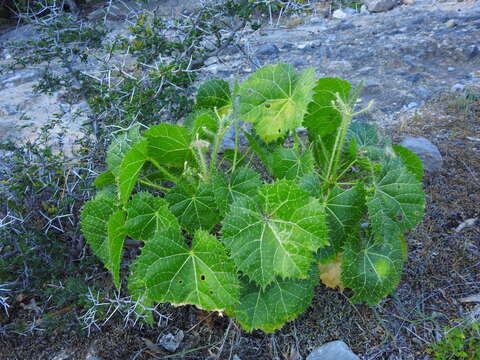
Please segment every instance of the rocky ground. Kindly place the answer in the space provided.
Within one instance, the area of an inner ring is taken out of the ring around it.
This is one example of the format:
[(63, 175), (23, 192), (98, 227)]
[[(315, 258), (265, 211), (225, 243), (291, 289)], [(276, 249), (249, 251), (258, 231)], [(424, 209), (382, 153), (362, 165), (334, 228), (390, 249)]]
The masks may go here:
[[(67, 326), (50, 331), (35, 330), (25, 336), (13, 333), (0, 336), (0, 359), (165, 359), (169, 358), (196, 359), (303, 359), (322, 343), (342, 339), (362, 359), (429, 359), (426, 348), (441, 337), (441, 328), (449, 319), (480, 317), (479, 304), (461, 301), (465, 296), (480, 293), (480, 231), (474, 220), (459, 228), (466, 220), (479, 218), (480, 188), (480, 97), (465, 104), (457, 100), (469, 94), (480, 94), (480, 1), (439, 2), (431, 0), (409, 0), (389, 11), (377, 13), (347, 11), (325, 18), (323, 10), (299, 17), (284, 17), (256, 31), (243, 29), (232, 44), (217, 55), (209, 58), (200, 72), (201, 79), (246, 77), (264, 63), (289, 62), (299, 69), (314, 67), (320, 76), (338, 76), (353, 82), (366, 81), (361, 101), (375, 100), (375, 109), (364, 116), (381, 126), (398, 142), (406, 135), (427, 137), (437, 146), (443, 158), (443, 167), (425, 178), (428, 206), (424, 222), (408, 238), (410, 252), (405, 274), (398, 291), (375, 308), (354, 305), (347, 301), (348, 293), (342, 294), (320, 286), (313, 304), (306, 313), (273, 336), (257, 332), (246, 334), (227, 319), (201, 313), (189, 306), (181, 310), (166, 306), (159, 311), (170, 319), (160, 328), (125, 327), (120, 315), (89, 336)], [(68, 152), (76, 139), (83, 136), (82, 125), (88, 117), (89, 108), (85, 101), (66, 102), (61, 92), (50, 95), (34, 94), (32, 90), (42, 73), (42, 66), (34, 66), (0, 75), (0, 142), (12, 141), (20, 143), (35, 136), (54, 115), (60, 120), (52, 131), (63, 134), (64, 150)], [(29, 26), (5, 29), (0, 36), (0, 64), (9, 64), (11, 53), (5, 42), (32, 38), (36, 32)], [(109, 12), (111, 33), (123, 33), (132, 8), (119, 6)], [(21, 299), (10, 310), (18, 319), (35, 319), (36, 310)], [(177, 350), (173, 354), (160, 345), (168, 334), (176, 335), (181, 330), (184, 334)], [(165, 14), (182, 13), (176, 1), (166, 1)], [(92, 8), (89, 19), (104, 17), (103, 8)], [(63, 312), (51, 316), (81, 316), (73, 309), (65, 308)], [(95, 62), (82, 70), (95, 74)], [(357, 359), (350, 351), (345, 350), (344, 359)], [(0, 310), (0, 325), (9, 321)], [(337, 355), (343, 345), (335, 344)], [(324, 358), (312, 355), (307, 360)]]
[[(340, 15), (344, 19), (324, 18), (321, 13), (295, 18), (282, 17), (278, 25), (261, 27), (258, 31), (248, 30), (239, 32), (236, 42), (218, 55), (207, 60), (206, 65), (201, 71), (203, 78), (228, 78), (245, 77), (257, 67), (267, 63), (285, 62), (293, 64), (298, 70), (313, 66), (320, 76), (341, 77), (353, 82), (365, 81), (363, 98), (365, 102), (372, 99), (376, 101), (376, 109), (367, 116), (381, 125), (396, 123), (403, 113), (415, 112), (428, 101), (445, 92), (462, 92), (465, 88), (480, 87), (480, 5), (479, 1), (451, 2), (439, 2), (431, 0), (418, 0), (382, 13), (350, 12)], [(32, 93), (32, 88), (41, 76), (41, 65), (8, 73), (0, 76), (0, 141), (29, 137), (50, 118), (60, 113), (61, 123), (70, 130), (65, 137), (67, 148), (80, 136), (80, 126), (85, 119), (88, 106), (83, 102), (73, 105), (66, 103), (60, 92), (51, 96)], [(2, 43), (32, 38), (36, 35), (31, 26), (23, 26), (0, 35), (0, 64), (6, 65), (11, 57), (8, 49), (2, 50)], [(125, 32), (129, 24), (125, 20), (134, 9), (118, 5), (108, 24), (112, 34)], [(180, 11), (184, 6), (166, 2), (165, 12)], [(95, 74), (95, 62), (81, 69), (85, 72)], [(91, 20), (104, 16), (101, 9), (90, 15)]]

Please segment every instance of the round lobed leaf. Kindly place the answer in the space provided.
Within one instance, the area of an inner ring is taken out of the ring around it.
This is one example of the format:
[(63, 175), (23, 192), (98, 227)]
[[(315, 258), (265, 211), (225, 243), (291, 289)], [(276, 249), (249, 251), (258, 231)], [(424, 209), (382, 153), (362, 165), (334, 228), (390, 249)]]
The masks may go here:
[(258, 199), (241, 199), (232, 204), (229, 213), (224, 220), (222, 229), (223, 241), (230, 252), (239, 270), (246, 274), (249, 278), (264, 288), (273, 281), (278, 275), (284, 278), (306, 278), (313, 259), (313, 253), (319, 248), (328, 244), (325, 220), (325, 210), (317, 200), (312, 198), (293, 181), (282, 180), (264, 186), (260, 189)]
[(142, 298), (159, 302), (168, 302), (178, 305), (193, 304), (204, 310), (212, 310), (221, 311), (235, 308), (238, 303), (238, 299), (240, 287), (234, 264), (227, 255), (223, 246), (215, 237), (202, 230), (197, 231), (193, 237), (191, 249), (186, 245), (183, 237), (177, 229), (169, 229), (158, 233), (146, 243), (140, 256), (135, 260), (129, 283), (129, 290), (137, 298)]

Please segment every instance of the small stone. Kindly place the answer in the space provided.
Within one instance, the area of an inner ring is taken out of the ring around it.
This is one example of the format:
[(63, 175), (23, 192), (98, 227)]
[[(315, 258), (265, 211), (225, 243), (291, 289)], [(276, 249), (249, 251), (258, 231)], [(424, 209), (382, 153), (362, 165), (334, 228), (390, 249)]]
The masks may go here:
[(445, 23), (445, 24), (447, 28), (453, 28), (457, 26), (457, 24), (456, 20), (452, 19), (451, 19), (449, 20)]
[(158, 344), (164, 348), (168, 351), (173, 352), (177, 350), (183, 340), (184, 336), (183, 330), (179, 330), (176, 335), (174, 335), (170, 333), (167, 334), (162, 336)]
[(455, 70), (455, 68), (453, 67), (449, 67), (446, 69), (450, 72), (456, 71)]
[(440, 169), (443, 164), (443, 158), (438, 149), (432, 142), (425, 138), (421, 137), (416, 137), (406, 136), (400, 144), (400, 145), (407, 148), (416, 154), (422, 160), (423, 166), (426, 171), (433, 172)]
[(480, 50), (479, 50), (478, 46), (474, 45), (472, 45), (467, 48), (467, 52), (466, 53), (469, 60), (471, 60), (478, 56), (480, 54)]
[(397, 4), (397, 0), (363, 0), (364, 4), (366, 4), (367, 8), (370, 12), (382, 12), (390, 10), (396, 6)]
[(402, 0), (403, 4), (407, 5), (411, 5), (415, 4), (415, 0), (403, 0), (403, 2)]
[(312, 16), (314, 17), (311, 17), (309, 21), (310, 21), (311, 24), (317, 24), (322, 22), (325, 20), (321, 17), (317, 16)]
[(460, 92), (464, 90), (465, 89), (465, 85), (458, 83), (456, 84), (455, 84), (451, 87), (451, 91), (454, 92)]
[(370, 12), (365, 4), (363, 4), (360, 9), (360, 14), (362, 14), (366, 15), (370, 14)]
[(347, 344), (342, 341), (332, 341), (324, 344), (315, 350), (307, 356), (306, 360), (360, 360), (360, 358), (351, 351)]
[(349, 8), (346, 8), (342, 9), (337, 9), (333, 12), (332, 17), (336, 19), (345, 19), (357, 14), (357, 12), (355, 9)]
[(258, 56), (264, 57), (265, 56), (276, 56), (279, 54), (279, 50), (277, 46), (273, 44), (267, 44), (261, 46), (256, 50), (255, 55)]
[(409, 110), (419, 106), (420, 105), (416, 102), (410, 102), (410, 103), (406, 105), (406, 109)]
[(216, 57), (211, 57), (207, 59), (206, 59), (204, 63), (205, 66), (209, 66), (216, 63), (217, 61)]

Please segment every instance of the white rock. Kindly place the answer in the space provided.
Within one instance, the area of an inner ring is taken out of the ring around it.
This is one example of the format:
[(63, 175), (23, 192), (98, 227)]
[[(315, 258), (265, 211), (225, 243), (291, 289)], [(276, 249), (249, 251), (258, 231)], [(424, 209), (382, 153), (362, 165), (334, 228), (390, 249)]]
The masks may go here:
[(414, 137), (408, 136), (399, 144), (402, 146), (409, 149), (413, 152), (422, 160), (423, 166), (426, 171), (433, 172), (440, 169), (443, 164), (443, 158), (438, 149), (432, 142), (425, 138), (421, 137)]
[(324, 344), (312, 352), (311, 354), (307, 356), (306, 360), (360, 360), (360, 358), (351, 351), (347, 344), (342, 341), (332, 341)]
[(398, 3), (397, 0), (363, 0), (364, 4), (366, 5), (368, 10), (371, 12), (382, 12), (390, 10), (395, 7)]
[(346, 8), (342, 9), (338, 9), (333, 12), (332, 17), (336, 19), (345, 19), (357, 14), (357, 12), (355, 9), (349, 8)]
[(457, 26), (457, 24), (456, 20), (452, 19), (448, 20), (445, 24), (447, 28), (452, 28), (456, 26)]
[(465, 89), (465, 85), (458, 83), (456, 84), (455, 84), (451, 87), (451, 91), (454, 92), (460, 92), (464, 90)]
[(370, 14), (370, 12), (365, 4), (363, 4), (360, 9), (360, 13), (366, 15)]

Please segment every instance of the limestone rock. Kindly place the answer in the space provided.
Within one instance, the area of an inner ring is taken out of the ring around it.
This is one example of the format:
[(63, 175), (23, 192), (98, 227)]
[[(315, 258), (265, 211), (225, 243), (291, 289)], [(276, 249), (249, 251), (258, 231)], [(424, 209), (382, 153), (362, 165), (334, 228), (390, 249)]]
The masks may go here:
[(364, 3), (367, 7), (368, 11), (373, 12), (384, 12), (390, 10), (395, 7), (398, 3), (397, 0), (363, 0)]
[(306, 360), (360, 360), (360, 358), (352, 352), (348, 345), (341, 341), (332, 341), (324, 344), (315, 350), (309, 355), (307, 356)]
[(424, 169), (429, 172), (433, 172), (440, 169), (443, 164), (443, 158), (438, 149), (431, 141), (425, 138), (421, 137), (414, 137), (408, 136), (399, 144), (402, 146), (409, 149), (417, 155), (422, 161)]
[(333, 12), (332, 17), (336, 19), (345, 19), (357, 14), (357, 12), (355, 9), (351, 8), (345, 8), (341, 9), (337, 9)]

